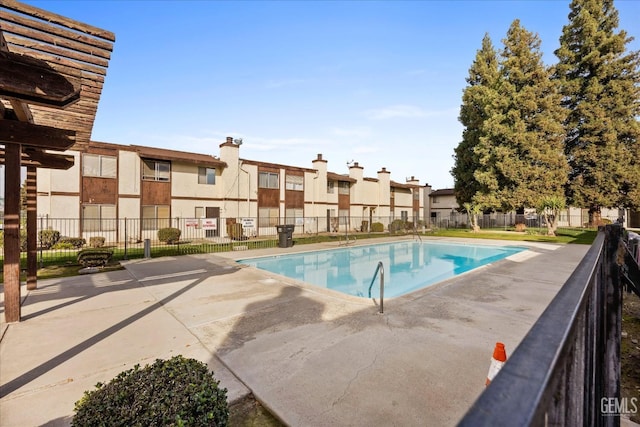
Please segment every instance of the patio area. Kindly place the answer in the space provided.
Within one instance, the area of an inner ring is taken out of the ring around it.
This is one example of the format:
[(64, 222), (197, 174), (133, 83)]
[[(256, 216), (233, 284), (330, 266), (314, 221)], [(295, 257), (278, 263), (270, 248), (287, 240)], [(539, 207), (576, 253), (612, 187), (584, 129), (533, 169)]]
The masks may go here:
[(1, 324), (0, 361), (0, 423), (4, 426), (45, 425), (69, 425), (75, 402), (98, 382), (107, 382), (123, 370), (180, 354), (205, 361), (227, 390), (230, 403), (251, 393), (284, 423), (294, 426), (325, 425), (455, 425), (483, 389), (495, 341), (504, 342), (509, 356), (587, 251), (587, 245), (515, 244), (528, 247), (529, 251), (402, 297), (385, 300), (385, 315), (378, 314), (378, 308), (371, 300), (351, 297), (236, 264), (234, 259), (270, 254), (338, 247), (336, 242), (285, 248), (137, 260), (126, 263), (125, 270), (92, 275), (39, 281), (37, 290), (23, 290), (22, 323)]

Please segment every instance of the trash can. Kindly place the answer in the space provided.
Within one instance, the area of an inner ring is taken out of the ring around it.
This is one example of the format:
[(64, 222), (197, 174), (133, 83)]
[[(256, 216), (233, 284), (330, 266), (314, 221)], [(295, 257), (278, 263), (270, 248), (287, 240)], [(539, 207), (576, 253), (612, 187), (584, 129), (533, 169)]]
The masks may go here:
[(289, 247), (293, 246), (293, 241), (292, 236), (295, 226), (293, 225), (276, 225), (279, 239), (278, 247), (283, 248)]

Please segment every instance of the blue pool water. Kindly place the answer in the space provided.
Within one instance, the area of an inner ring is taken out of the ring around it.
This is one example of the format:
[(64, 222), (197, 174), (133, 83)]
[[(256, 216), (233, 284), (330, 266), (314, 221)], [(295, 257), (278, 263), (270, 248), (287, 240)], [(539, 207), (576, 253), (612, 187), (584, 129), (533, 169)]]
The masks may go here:
[[(522, 251), (527, 248), (508, 246), (482, 246), (420, 241), (380, 244), (275, 256), (240, 260), (238, 262), (318, 286), (324, 287), (354, 296), (367, 297), (369, 288), (379, 260), (383, 262), (385, 274), (385, 297), (393, 297), (406, 294)], [(379, 298), (379, 278), (377, 278), (372, 288), (371, 296)]]

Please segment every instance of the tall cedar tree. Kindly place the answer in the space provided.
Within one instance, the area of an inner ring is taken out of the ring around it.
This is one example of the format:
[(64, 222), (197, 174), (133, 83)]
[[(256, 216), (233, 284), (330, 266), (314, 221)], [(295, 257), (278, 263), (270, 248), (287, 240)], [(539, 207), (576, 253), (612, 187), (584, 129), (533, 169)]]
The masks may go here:
[(491, 104), (494, 97), (499, 75), (497, 53), (488, 34), (484, 35), (481, 49), (477, 51), (476, 57), (469, 70), (469, 75), (466, 79), (468, 84), (463, 93), (463, 101), (460, 111), (459, 120), (465, 128), (462, 135), (462, 140), (455, 149), (454, 164), (451, 173), (455, 180), (454, 192), (459, 205), (474, 204), (474, 197), (481, 189), (480, 185), (474, 175), (479, 168), (479, 160), (475, 150), (483, 133), (483, 124), (487, 119), (489, 115), (487, 108)]
[(556, 84), (552, 81), (550, 72), (542, 63), (539, 37), (523, 28), (516, 19), (508, 30), (500, 60), (500, 78), (496, 96), (488, 109), (489, 113), (482, 127), (483, 133), (475, 150), (479, 157), (480, 166), (474, 175), (483, 188), (490, 191), (477, 193), (473, 200), (484, 207), (507, 211), (519, 208), (537, 206), (544, 197), (563, 196), (568, 174), (568, 167), (563, 148), (565, 136), (562, 124), (566, 116)]
[(639, 146), (640, 126), (637, 119), (640, 115), (640, 57), (638, 52), (625, 52), (626, 46), (632, 39), (623, 31), (615, 32), (619, 24), (618, 13), (611, 0), (573, 0), (570, 5), (569, 24), (564, 26), (560, 41), (560, 48), (554, 51), (560, 62), (556, 66), (555, 76), (562, 86), (563, 104), (567, 110), (565, 151), (571, 167), (567, 189), (568, 201), (573, 205), (589, 208), (590, 224), (599, 223), (601, 207), (626, 207), (637, 208), (640, 204), (640, 150)]

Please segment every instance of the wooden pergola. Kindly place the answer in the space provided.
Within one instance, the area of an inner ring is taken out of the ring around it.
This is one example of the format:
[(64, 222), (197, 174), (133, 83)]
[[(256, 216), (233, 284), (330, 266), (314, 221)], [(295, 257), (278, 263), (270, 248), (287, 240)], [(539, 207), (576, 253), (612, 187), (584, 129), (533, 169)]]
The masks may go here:
[(1, 161), (5, 166), (4, 261), (4, 306), (6, 322), (16, 322), (21, 320), (20, 270), (20, 169), (23, 165), (27, 170), (27, 289), (36, 289), (37, 257), (37, 217), (36, 168), (68, 169), (74, 165), (74, 157), (50, 152), (71, 149), (81, 151), (89, 144), (94, 121), (115, 38), (113, 33), (34, 7), (11, 0), (0, 0), (0, 144), (4, 146), (0, 151)]

